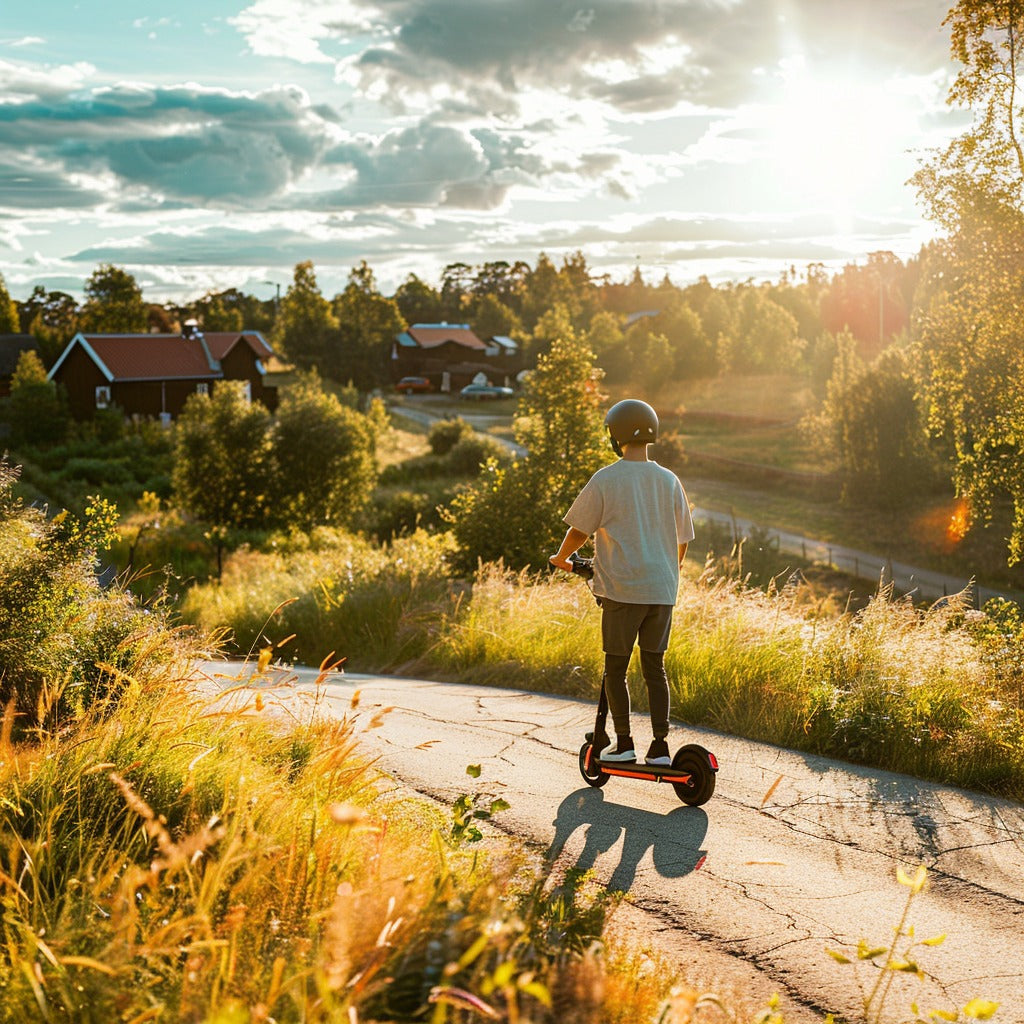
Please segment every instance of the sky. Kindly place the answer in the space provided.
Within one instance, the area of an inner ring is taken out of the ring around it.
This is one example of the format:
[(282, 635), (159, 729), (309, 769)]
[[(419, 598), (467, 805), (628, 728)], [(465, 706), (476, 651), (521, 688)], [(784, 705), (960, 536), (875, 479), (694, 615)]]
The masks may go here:
[(288, 288), (296, 262), (312, 259), (323, 294), (340, 292), (352, 268), (365, 258), (388, 295), (412, 272), (435, 286), (449, 263), (553, 259), (581, 250), (593, 272), (623, 281), (637, 269), (647, 281), (768, 280), (818, 262), (833, 270), (885, 249), (907, 259), (933, 234), (907, 181), (925, 155), (965, 126), (966, 115), (945, 105), (954, 74), (944, 20), (951, 0), (178, 0), (0, 1), (0, 270), (13, 297), (25, 299), (36, 284), (81, 296), (83, 282), (102, 263), (130, 270), (150, 301), (183, 301), (232, 286), (267, 299)]

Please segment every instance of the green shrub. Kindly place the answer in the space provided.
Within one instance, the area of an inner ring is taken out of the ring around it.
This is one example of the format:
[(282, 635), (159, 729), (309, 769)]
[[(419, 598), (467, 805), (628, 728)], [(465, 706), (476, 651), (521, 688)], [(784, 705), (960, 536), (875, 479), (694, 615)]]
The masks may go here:
[(431, 427), (428, 434), (428, 443), (433, 454), (439, 456), (448, 454), (459, 441), (470, 436), (474, 433), (474, 428), (467, 422), (460, 417), (436, 421)]
[(127, 593), (116, 587), (103, 591), (94, 573), (96, 552), (111, 545), (117, 511), (101, 499), (88, 503), (81, 517), (63, 512), (48, 521), (40, 510), (24, 507), (12, 494), (16, 474), (6, 462), (0, 460), (0, 705), (13, 700), (25, 727), (42, 717), (50, 722), (80, 715), (90, 704), (120, 687), (119, 672), (134, 661), (153, 633), (160, 631), (162, 620), (144, 613)]
[(448, 453), (447, 462), (452, 473), (464, 476), (478, 475), (489, 460), (500, 462), (510, 460), (510, 455), (507, 448), (496, 439), (487, 435), (471, 434), (458, 440)]
[(418, 528), (424, 519), (432, 513), (434, 504), (429, 495), (423, 493), (406, 490), (398, 491), (377, 496), (369, 512), (370, 525), (367, 531), (380, 542), (386, 543), (398, 536), (408, 535)]

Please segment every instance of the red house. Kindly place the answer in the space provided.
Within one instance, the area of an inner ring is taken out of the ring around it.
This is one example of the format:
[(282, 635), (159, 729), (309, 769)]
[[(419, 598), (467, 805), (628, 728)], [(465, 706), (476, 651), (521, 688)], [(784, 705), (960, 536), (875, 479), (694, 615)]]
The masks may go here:
[(495, 384), (512, 383), (516, 375), (523, 367), (518, 345), (510, 338), (502, 336), (481, 341), (468, 324), (431, 324), (417, 323), (398, 335), (392, 348), (392, 376), (395, 381), (406, 375), (419, 375), (427, 377), (438, 387), (454, 390), (482, 375)]
[(116, 405), (127, 415), (170, 419), (179, 415), (188, 397), (195, 393), (207, 393), (222, 380), (243, 380), (250, 399), (259, 401), (272, 411), (277, 407), (277, 389), (268, 379), (268, 364), (275, 354), (258, 331), (200, 333), (194, 329), (186, 334), (76, 334), (50, 371), (49, 378), (61, 384), (67, 392), (71, 414), (77, 419), (90, 419), (98, 409)]

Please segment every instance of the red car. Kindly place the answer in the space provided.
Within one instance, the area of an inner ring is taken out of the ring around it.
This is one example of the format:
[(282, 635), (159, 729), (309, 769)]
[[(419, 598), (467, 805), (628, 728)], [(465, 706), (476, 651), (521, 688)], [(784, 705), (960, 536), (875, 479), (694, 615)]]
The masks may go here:
[(395, 386), (395, 389), (408, 395), (418, 392), (425, 392), (433, 390), (433, 386), (427, 378), (420, 376), (407, 376), (400, 379)]

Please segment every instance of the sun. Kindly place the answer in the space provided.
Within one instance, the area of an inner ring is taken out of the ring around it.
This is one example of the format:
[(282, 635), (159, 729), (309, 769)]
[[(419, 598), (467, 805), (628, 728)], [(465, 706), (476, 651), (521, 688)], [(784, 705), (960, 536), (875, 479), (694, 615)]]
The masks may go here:
[[(917, 134), (917, 113), (914, 96), (903, 84), (851, 70), (814, 70), (799, 60), (784, 69), (777, 92), (758, 105), (755, 135), (766, 172), (777, 177), (781, 193), (796, 198), (807, 207), (829, 211), (838, 218), (852, 216), (864, 201), (901, 185), (908, 177), (911, 160), (908, 152)], [(892, 153), (908, 153), (904, 162), (893, 158)]]

